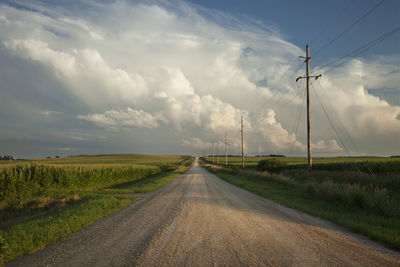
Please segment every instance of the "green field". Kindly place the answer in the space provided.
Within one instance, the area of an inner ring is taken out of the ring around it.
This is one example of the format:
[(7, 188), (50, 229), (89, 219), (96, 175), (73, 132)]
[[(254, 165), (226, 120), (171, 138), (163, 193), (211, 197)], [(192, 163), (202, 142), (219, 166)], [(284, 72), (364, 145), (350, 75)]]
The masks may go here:
[[(400, 158), (396, 157), (390, 158), (392, 157), (373, 157), (369, 156), (367, 157), (313, 157), (313, 164), (343, 163), (350, 162), (350, 163), (371, 161), (376, 162), (399, 161), (400, 163)], [(303, 165), (307, 164), (307, 157), (273, 157), (285, 162), (289, 165), (299, 165), (297, 164)], [(260, 160), (273, 158), (272, 157), (266, 156), (261, 157), (257, 156), (252, 156), (250, 157), (245, 157), (244, 160), (246, 166), (255, 166)], [(228, 160), (228, 165), (241, 165), (241, 156), (229, 156), (227, 162)], [(220, 155), (219, 160), (219, 164), (225, 164), (225, 157)], [(209, 156), (211, 157), (207, 157), (207, 160), (211, 162), (213, 157)], [(214, 159), (214, 163), (217, 163), (217, 158), (215, 155)]]
[[(351, 171), (364, 172), (373, 175), (379, 173), (400, 173), (400, 157), (317, 157), (313, 159), (313, 170), (320, 170), (343, 171)], [(307, 158), (303, 157), (245, 157), (245, 169), (255, 169), (258, 162), (262, 160), (278, 160), (286, 165), (285, 170), (301, 170), (308, 169), (307, 162)], [(232, 156), (227, 159), (229, 168), (237, 168), (241, 167), (241, 157)], [(220, 157), (218, 162), (218, 158), (206, 157), (201, 158), (208, 163), (225, 166), (225, 158)]]
[(107, 215), (117, 211), (133, 202), (136, 198), (134, 193), (152, 191), (174, 180), (187, 170), (192, 165), (194, 158), (187, 156), (112, 155), (99, 155), (95, 156), (77, 156), (53, 159), (18, 160), (5, 162), (1, 162), (0, 173), (0, 264), (33, 252), (61, 239)]
[(228, 167), (211, 164), (203, 158), (202, 162), (209, 170), (221, 178), (235, 185), (289, 207), (298, 209), (313, 215), (332, 221), (396, 249), (400, 251), (400, 160), (396, 158), (379, 158), (375, 157), (361, 158), (318, 158), (314, 159), (313, 171), (309, 172), (305, 163), (307, 158), (277, 158), (288, 163), (277, 173), (260, 173), (256, 171), (256, 165), (259, 160), (270, 158), (253, 157), (248, 159), (245, 169), (240, 168), (241, 157), (232, 157)]
[(29, 159), (9, 161), (0, 161), (0, 168), (9, 167), (9, 166), (30, 164), (45, 165), (71, 165), (75, 166), (80, 165), (149, 165), (153, 166), (172, 165), (178, 163), (187, 157), (181, 156), (159, 155), (124, 154), (110, 154), (108, 155), (99, 155), (77, 156), (72, 156), (61, 158), (37, 159)]

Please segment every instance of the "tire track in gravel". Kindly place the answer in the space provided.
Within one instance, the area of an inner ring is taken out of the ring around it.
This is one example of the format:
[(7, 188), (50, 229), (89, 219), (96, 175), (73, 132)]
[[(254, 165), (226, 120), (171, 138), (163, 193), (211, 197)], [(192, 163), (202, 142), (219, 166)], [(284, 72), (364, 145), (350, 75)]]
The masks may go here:
[(234, 186), (214, 176), (198, 165), (196, 160), (195, 166), (179, 178), (159, 190), (143, 195), (138, 201), (121, 211), (105, 218), (75, 234), (66, 240), (52, 245), (34, 254), (9, 263), (7, 266), (338, 266), (400, 266), (400, 254), (376, 243), (333, 224), (294, 210), (282, 206)]

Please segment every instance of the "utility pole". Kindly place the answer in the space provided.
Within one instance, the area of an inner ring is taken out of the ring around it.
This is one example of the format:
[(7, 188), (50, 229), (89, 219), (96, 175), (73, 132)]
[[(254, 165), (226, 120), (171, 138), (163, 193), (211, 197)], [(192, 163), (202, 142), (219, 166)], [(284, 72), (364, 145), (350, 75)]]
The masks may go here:
[(212, 145), (212, 161), (214, 165), (214, 153), (215, 155), (214, 150), (214, 142)]
[(241, 138), (242, 154), (242, 168), (244, 168), (244, 138), (243, 123), (243, 116), (241, 116)]
[(227, 134), (225, 130), (225, 141), (224, 139), (225, 143), (225, 165), (227, 168), (228, 163), (227, 165)]
[[(310, 76), (310, 60), (311, 58), (309, 54), (309, 45), (306, 45), (306, 55), (305, 59), (306, 65), (306, 76), (304, 77), (297, 77), (296, 82), (300, 79), (306, 78), (307, 94), (307, 138), (308, 158), (308, 168), (310, 172), (312, 169), (312, 151), (311, 144), (312, 146), (311, 139), (311, 129), (310, 108), (310, 78), (315, 78), (316, 80), (323, 75), (320, 75), (322, 74), (315, 76)], [(305, 58), (303, 57), (301, 56), (301, 58)]]
[(217, 141), (217, 165), (219, 165), (219, 144)]

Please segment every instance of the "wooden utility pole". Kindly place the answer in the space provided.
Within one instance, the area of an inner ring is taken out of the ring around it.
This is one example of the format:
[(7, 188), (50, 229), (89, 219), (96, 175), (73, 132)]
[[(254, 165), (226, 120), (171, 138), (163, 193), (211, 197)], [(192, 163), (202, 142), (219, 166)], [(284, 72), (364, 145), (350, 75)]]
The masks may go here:
[(311, 172), (312, 168), (312, 156), (311, 137), (311, 129), (310, 110), (310, 77), (309, 72), (310, 64), (309, 49), (309, 45), (306, 45), (306, 71), (307, 91), (307, 137), (308, 157), (308, 168)]
[(309, 45), (306, 45), (306, 55), (305, 59), (306, 65), (306, 76), (304, 77), (297, 77), (296, 82), (300, 79), (306, 78), (307, 94), (307, 138), (308, 158), (308, 168), (310, 172), (312, 169), (312, 156), (311, 129), (310, 108), (310, 78), (314, 78), (317, 79), (322, 76), (321, 74), (316, 76), (310, 76), (310, 60), (311, 58), (309, 54)]
[(214, 153), (215, 155), (214, 150), (214, 142), (212, 145), (212, 161), (214, 165)]
[(217, 165), (219, 165), (219, 144), (217, 141)]
[(244, 168), (244, 138), (243, 123), (243, 116), (241, 116), (241, 138), (242, 154), (242, 168)]
[(228, 163), (227, 165), (227, 134), (225, 131), (225, 141), (224, 139), (225, 143), (225, 165), (227, 168)]

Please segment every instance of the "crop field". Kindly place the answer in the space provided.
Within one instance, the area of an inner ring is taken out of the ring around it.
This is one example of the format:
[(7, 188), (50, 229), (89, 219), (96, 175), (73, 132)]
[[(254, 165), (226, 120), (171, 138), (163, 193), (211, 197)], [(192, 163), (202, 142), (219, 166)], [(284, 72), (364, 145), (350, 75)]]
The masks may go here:
[(132, 193), (141, 192), (146, 192), (154, 190), (178, 177), (192, 165), (193, 158), (188, 156), (120, 155), (77, 156), (62, 158), (6, 161), (0, 163), (0, 264), (26, 254), (30, 253), (62, 238), (101, 218), (118, 210), (133, 202), (137, 197)]
[[(342, 163), (367, 162), (379, 162), (396, 161), (400, 161), (400, 158), (396, 157), (313, 157), (313, 164), (319, 164)], [(251, 166), (255, 166), (260, 160), (267, 159), (276, 158), (287, 163), (288, 165), (307, 164), (307, 157), (278, 157), (262, 156), (264, 157), (258, 156), (251, 156), (249, 157), (245, 157), (245, 165)], [(241, 165), (241, 156), (228, 156), (228, 165)], [(220, 164), (225, 164), (225, 156), (220, 155), (219, 160)], [(211, 161), (213, 157), (208, 157), (208, 160)], [(217, 158), (215, 155), (214, 161), (217, 162)]]
[(174, 165), (186, 159), (184, 156), (156, 155), (124, 154), (112, 154), (108, 155), (92, 155), (72, 156), (61, 158), (32, 159), (8, 161), (0, 161), (0, 168), (8, 167), (16, 165), (36, 164), (39, 165), (59, 165), (63, 166), (68, 165), (76, 166), (87, 165), (93, 166), (110, 165), (144, 165), (159, 166)]
[[(367, 172), (371, 174), (380, 173), (400, 173), (400, 157), (313, 157), (313, 169), (316, 170), (348, 171)], [(287, 164), (286, 169), (307, 169), (307, 157), (245, 157), (245, 168), (255, 168), (258, 162), (262, 160), (277, 159)], [(241, 166), (241, 157), (237, 156), (230, 156), (227, 161), (229, 166), (234, 168)], [(211, 156), (203, 159), (210, 163), (217, 164), (217, 157), (214, 157), (214, 162)], [(225, 165), (225, 157), (220, 156), (219, 161), (219, 165)]]
[(400, 158), (371, 157), (351, 158), (313, 158), (313, 171), (309, 172), (307, 168), (307, 158), (274, 157), (279, 161), (286, 162), (276, 173), (256, 172), (256, 164), (263, 159), (271, 159), (271, 157), (252, 157), (246, 158), (246, 164), (244, 169), (240, 168), (241, 157), (229, 157), (229, 164), (226, 168), (220, 158), (220, 166), (215, 165), (209, 160), (202, 158), (202, 162), (211, 171), (223, 179), (245, 189), (293, 208), (299, 209), (311, 214), (333, 221), (388, 245), (400, 251)]

